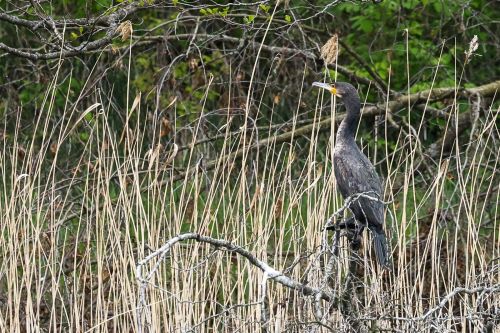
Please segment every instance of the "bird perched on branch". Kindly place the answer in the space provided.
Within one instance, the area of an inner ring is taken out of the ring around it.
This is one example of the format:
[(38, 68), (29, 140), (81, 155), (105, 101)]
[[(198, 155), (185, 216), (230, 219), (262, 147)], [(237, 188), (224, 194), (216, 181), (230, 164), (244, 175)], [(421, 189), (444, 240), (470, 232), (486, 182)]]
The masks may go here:
[[(349, 202), (349, 207), (359, 225), (355, 232), (355, 237), (359, 236), (366, 226), (371, 232), (377, 261), (383, 268), (391, 268), (387, 241), (383, 226), (384, 222), (384, 204), (381, 199), (382, 189), (380, 180), (373, 165), (358, 147), (355, 141), (356, 128), (360, 119), (360, 100), (357, 91), (351, 84), (340, 82), (331, 85), (314, 81), (313, 86), (325, 89), (335, 96), (341, 98), (345, 105), (347, 112), (337, 132), (333, 158), (334, 170), (338, 188), (344, 199)], [(352, 228), (352, 219), (348, 219), (343, 227)], [(339, 227), (333, 226), (326, 229), (336, 229)]]

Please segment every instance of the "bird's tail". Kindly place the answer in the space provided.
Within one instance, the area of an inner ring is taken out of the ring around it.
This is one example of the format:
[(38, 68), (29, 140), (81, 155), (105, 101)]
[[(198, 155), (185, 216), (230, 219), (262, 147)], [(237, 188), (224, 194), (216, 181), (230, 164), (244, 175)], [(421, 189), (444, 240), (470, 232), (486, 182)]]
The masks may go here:
[(392, 268), (391, 262), (389, 256), (389, 252), (387, 240), (385, 234), (383, 230), (372, 230), (373, 243), (376, 257), (378, 262), (383, 268), (388, 269)]

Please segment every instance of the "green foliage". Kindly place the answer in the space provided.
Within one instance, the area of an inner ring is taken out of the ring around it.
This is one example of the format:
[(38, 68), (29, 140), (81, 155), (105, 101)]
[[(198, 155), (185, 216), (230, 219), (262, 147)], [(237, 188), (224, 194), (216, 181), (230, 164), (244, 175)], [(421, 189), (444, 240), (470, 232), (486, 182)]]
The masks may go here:
[(209, 7), (205, 8), (201, 8), (199, 11), (200, 14), (204, 16), (211, 15), (217, 15), (222, 17), (226, 17), (228, 15), (229, 11), (229, 7), (225, 6), (227, 7), (220, 7), (211, 8)]
[[(493, 8), (486, 5), (486, 1), (405, 1), (387, 0), (375, 6), (360, 6), (359, 4), (346, 2), (334, 8), (334, 13), (338, 15), (339, 21), (349, 21), (349, 25), (344, 27), (340, 37), (357, 52), (362, 59), (369, 59), (376, 71), (383, 79), (387, 80), (389, 76), (389, 68), (391, 68), (391, 85), (398, 90), (403, 89), (407, 83), (406, 60), (407, 52), (410, 63), (410, 77), (418, 76), (418, 81), (430, 84), (434, 76), (434, 68), (428, 64), (437, 65), (438, 60), (442, 68), (453, 68), (455, 59), (464, 62), (464, 52), (469, 48), (469, 42), (474, 35), (478, 35), (480, 43), (489, 39), (488, 35), (479, 27), (471, 23), (482, 18), (486, 19), (493, 14)], [(474, 70), (468, 69), (470, 79), (480, 81), (482, 77), (488, 77), (490, 69), (483, 66)], [(447, 71), (440, 70), (436, 79), (438, 86), (446, 86), (449, 82), (449, 75)], [(356, 64), (352, 64), (351, 68), (361, 75), (367, 77), (367, 73)], [(483, 50), (488, 53), (493, 54), (494, 48), (487, 43), (483, 43)], [(464, 30), (463, 23), (467, 22), (471, 26)], [(457, 12), (462, 14), (457, 18)], [(443, 51), (440, 59), (441, 48)]]
[(249, 24), (253, 22), (255, 18), (255, 15), (249, 15), (245, 17), (243, 18), (245, 19), (243, 19), (246, 24)]
[(268, 13), (271, 7), (268, 5), (264, 4), (260, 4), (259, 7), (264, 13)]

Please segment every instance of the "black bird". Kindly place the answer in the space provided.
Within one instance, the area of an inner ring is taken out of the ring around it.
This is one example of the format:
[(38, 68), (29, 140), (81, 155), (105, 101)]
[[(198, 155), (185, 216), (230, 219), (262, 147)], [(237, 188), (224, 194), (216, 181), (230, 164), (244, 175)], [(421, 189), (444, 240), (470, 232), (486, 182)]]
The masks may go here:
[[(356, 90), (350, 83), (339, 82), (331, 85), (314, 81), (313, 85), (328, 90), (334, 95), (343, 99), (347, 112), (337, 132), (333, 158), (334, 170), (338, 188), (344, 199), (351, 197), (353, 201), (349, 207), (355, 218), (361, 225), (358, 236), (366, 225), (371, 232), (377, 261), (383, 268), (390, 268), (390, 264), (387, 241), (383, 226), (384, 222), (384, 203), (380, 200), (382, 196), (381, 182), (373, 165), (358, 147), (355, 141), (356, 128), (360, 119), (360, 99)], [(351, 228), (353, 223), (352, 219), (344, 222), (346, 228)], [(356, 194), (362, 194), (357, 199)]]

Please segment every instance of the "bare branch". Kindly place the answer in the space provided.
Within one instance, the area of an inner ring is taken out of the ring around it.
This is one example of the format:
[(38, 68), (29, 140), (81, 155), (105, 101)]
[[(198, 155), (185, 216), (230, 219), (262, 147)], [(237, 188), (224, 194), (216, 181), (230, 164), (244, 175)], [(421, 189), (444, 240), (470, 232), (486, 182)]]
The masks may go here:
[[(312, 287), (296, 281), (271, 267), (266, 263), (259, 259), (247, 250), (226, 240), (213, 238), (195, 233), (185, 233), (172, 238), (157, 250), (138, 262), (136, 269), (136, 278), (139, 285), (137, 314), (138, 322), (139, 332), (143, 332), (144, 324), (141, 318), (145, 317), (147, 324), (149, 321), (149, 317), (146, 311), (148, 307), (146, 299), (146, 289), (149, 282), (157, 271), (169, 252), (172, 246), (182, 241), (189, 240), (194, 240), (198, 242), (207, 243), (219, 248), (222, 248), (228, 251), (236, 253), (244, 257), (253, 265), (261, 270), (267, 275), (268, 279), (273, 280), (286, 287), (300, 292), (306, 296), (314, 296), (320, 299), (331, 303), (335, 306), (337, 302), (337, 298), (334, 294), (316, 287)], [(152, 269), (144, 276), (143, 267), (157, 257), (157, 260)]]
[(267, 272), (264, 272), (263, 277), (261, 283), (261, 319), (263, 330), (267, 332), (268, 324), (268, 323), (270, 319), (269, 300), (267, 293), (267, 284), (269, 276)]
[(483, 286), (470, 289), (461, 287), (456, 288), (442, 299), (440, 303), (435, 307), (427, 311), (422, 317), (418, 318), (420, 320), (424, 320), (436, 312), (444, 308), (444, 307), (451, 299), (460, 294), (463, 293), (470, 295), (479, 293), (484, 294), (500, 293), (500, 284), (497, 284), (489, 287), (487, 286)]
[[(4, 43), (0, 43), (0, 49), (13, 55), (29, 59), (34, 61), (39, 60), (45, 60), (71, 57), (100, 49), (110, 44), (112, 40), (118, 33), (117, 28), (122, 21), (128, 16), (134, 12), (139, 8), (137, 3), (134, 2), (122, 8), (118, 9), (111, 14), (99, 18), (98, 22), (103, 23), (107, 26), (105, 36), (96, 40), (90, 42), (86, 42), (77, 47), (65, 48), (63, 44), (60, 50), (49, 52), (38, 52), (31, 49), (19, 49), (8, 46)], [(14, 24), (23, 26), (35, 31), (42, 25), (51, 30), (57, 34), (56, 26), (65, 26), (65, 21), (61, 21), (57, 23), (52, 19), (47, 19), (39, 21), (32, 21), (23, 19), (10, 15), (4, 13), (0, 13), (0, 20), (6, 21)], [(79, 20), (69, 20), (74, 24), (79, 24), (92, 25), (92, 22), (83, 22)], [(94, 23), (98, 21), (95, 18)]]

